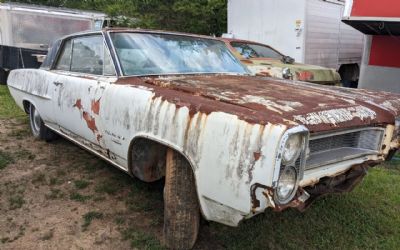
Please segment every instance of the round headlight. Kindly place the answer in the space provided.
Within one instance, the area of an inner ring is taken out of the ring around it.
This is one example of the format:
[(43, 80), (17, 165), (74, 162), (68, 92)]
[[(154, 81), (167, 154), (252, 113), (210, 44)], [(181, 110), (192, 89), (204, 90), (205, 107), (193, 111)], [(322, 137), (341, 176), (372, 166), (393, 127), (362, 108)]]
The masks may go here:
[(292, 163), (296, 161), (300, 154), (302, 147), (302, 137), (299, 135), (291, 135), (286, 142), (285, 147), (283, 153), (283, 163), (284, 165)]
[(276, 193), (278, 201), (281, 203), (285, 203), (289, 201), (291, 199), (296, 187), (297, 179), (297, 172), (295, 168), (291, 166), (286, 166), (282, 171), (278, 180), (278, 184), (276, 189)]

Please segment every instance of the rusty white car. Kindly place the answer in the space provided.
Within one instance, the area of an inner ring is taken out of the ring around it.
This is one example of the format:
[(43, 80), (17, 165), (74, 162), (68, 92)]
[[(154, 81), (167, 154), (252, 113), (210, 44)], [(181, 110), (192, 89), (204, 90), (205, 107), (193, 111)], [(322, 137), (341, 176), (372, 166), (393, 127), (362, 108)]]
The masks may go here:
[(213, 38), (187, 34), (127, 29), (106, 29), (101, 31), (71, 35), (56, 42), (40, 69), (21, 69), (12, 71), (8, 82), (10, 91), (18, 105), (29, 114), (31, 129), (35, 137), (51, 141), (55, 134), (61, 135), (121, 169), (143, 181), (151, 182), (165, 177), (164, 200), (164, 230), (165, 244), (172, 248), (191, 248), (196, 241), (200, 217), (235, 227), (243, 220), (263, 212), (268, 208), (279, 211), (291, 207), (303, 210), (319, 196), (329, 193), (350, 191), (365, 175), (368, 168), (390, 158), (399, 147), (400, 96), (395, 94), (323, 86), (307, 83), (252, 76), (221, 41)]

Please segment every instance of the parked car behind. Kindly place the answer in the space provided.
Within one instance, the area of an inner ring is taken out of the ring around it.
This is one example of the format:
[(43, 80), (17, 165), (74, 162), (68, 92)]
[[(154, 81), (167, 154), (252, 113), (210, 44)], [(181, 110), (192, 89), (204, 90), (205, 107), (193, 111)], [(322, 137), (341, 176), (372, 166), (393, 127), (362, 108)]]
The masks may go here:
[(251, 72), (255, 74), (285, 79), (297, 80), (330, 85), (340, 85), (340, 81), (341, 79), (339, 73), (334, 69), (332, 69), (314, 65), (309, 65), (295, 62), (293, 58), (284, 55), (275, 49), (267, 45), (259, 43), (236, 39), (221, 38), (238, 59), (248, 67)]
[(105, 29), (98, 32), (89, 32), (68, 36), (56, 42), (40, 69), (20, 69), (11, 71), (8, 87), (17, 104), (29, 114), (32, 133), (35, 137), (51, 141), (57, 133), (143, 181), (151, 182), (165, 177), (164, 202), (164, 234), (166, 246), (175, 249), (190, 249), (196, 241), (200, 217), (235, 227), (242, 221), (271, 208), (279, 212), (291, 206), (303, 210), (320, 196), (329, 193), (350, 191), (365, 175), (368, 168), (388, 159), (399, 148), (400, 126), (400, 95), (362, 90), (355, 90), (261, 77), (248, 76), (248, 72), (221, 41), (208, 37), (168, 32), (125, 29)]

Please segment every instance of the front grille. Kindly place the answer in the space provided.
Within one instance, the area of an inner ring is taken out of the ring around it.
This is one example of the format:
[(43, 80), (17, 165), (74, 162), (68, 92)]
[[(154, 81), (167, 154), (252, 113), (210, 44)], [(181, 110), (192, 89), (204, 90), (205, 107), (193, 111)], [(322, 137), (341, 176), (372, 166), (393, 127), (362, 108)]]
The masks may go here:
[(348, 131), (343, 131), (330, 134), (311, 136), (309, 143), (309, 151), (306, 163), (306, 170), (333, 163), (351, 159), (363, 156), (377, 153), (380, 149), (384, 131), (382, 128), (366, 128), (368, 129), (363, 129)]

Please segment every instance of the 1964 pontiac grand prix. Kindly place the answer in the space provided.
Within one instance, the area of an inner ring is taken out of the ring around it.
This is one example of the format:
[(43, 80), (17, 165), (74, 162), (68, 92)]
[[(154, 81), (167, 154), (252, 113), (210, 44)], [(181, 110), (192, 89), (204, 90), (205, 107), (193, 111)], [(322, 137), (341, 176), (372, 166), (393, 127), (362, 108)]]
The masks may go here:
[(56, 133), (76, 143), (119, 168), (148, 183), (165, 177), (164, 200), (164, 233), (166, 246), (173, 248), (189, 248), (194, 245), (198, 231), (200, 217), (232, 226), (269, 208), (280, 211), (291, 206), (303, 210), (319, 196), (330, 193), (350, 191), (365, 175), (368, 168), (390, 158), (399, 147), (400, 107), (400, 96), (395, 94), (321, 86), (305, 83), (250, 76), (222, 42), (212, 38), (186, 34), (126, 29), (106, 29), (102, 31), (72, 35), (55, 42), (41, 69), (24, 69), (12, 71), (8, 82), (10, 91), (19, 106), (29, 114), (32, 134), (39, 139), (52, 140)]

